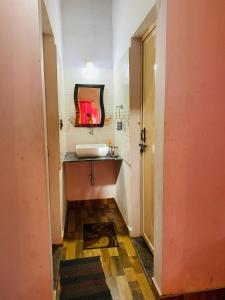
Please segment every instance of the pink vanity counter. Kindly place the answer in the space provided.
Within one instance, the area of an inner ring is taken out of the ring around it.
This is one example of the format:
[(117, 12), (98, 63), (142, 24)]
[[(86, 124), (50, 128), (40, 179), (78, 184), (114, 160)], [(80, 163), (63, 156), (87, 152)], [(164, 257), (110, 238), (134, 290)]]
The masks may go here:
[(119, 172), (122, 162), (122, 157), (93, 157), (81, 158), (77, 157), (75, 153), (67, 153), (64, 160), (64, 177), (65, 197), (67, 201), (86, 200), (94, 199), (115, 198), (116, 194), (116, 184)]

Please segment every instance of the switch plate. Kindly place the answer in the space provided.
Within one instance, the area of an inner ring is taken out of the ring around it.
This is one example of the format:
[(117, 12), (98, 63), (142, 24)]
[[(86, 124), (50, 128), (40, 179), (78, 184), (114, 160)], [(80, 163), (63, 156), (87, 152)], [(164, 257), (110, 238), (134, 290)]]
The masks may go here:
[(123, 123), (120, 121), (121, 122), (117, 122), (117, 131), (122, 131), (123, 127)]

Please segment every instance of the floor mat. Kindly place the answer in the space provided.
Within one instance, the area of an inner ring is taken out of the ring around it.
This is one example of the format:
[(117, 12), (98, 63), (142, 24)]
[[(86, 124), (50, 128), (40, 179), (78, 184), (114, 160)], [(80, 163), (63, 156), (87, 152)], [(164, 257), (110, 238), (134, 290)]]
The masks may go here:
[(132, 238), (132, 241), (135, 249), (137, 253), (142, 265), (148, 279), (150, 283), (152, 283), (153, 271), (153, 256), (146, 243), (143, 237), (135, 237), (137, 238)]
[(109, 289), (106, 283), (104, 272), (101, 264), (100, 257), (88, 257), (90, 258), (75, 259), (71, 260), (61, 261), (60, 266), (60, 279), (61, 289), (60, 300), (113, 300)]
[(85, 224), (84, 223), (83, 230), (84, 249), (94, 249), (103, 248), (118, 247), (119, 245), (117, 240), (113, 222), (107, 222), (105, 223)]

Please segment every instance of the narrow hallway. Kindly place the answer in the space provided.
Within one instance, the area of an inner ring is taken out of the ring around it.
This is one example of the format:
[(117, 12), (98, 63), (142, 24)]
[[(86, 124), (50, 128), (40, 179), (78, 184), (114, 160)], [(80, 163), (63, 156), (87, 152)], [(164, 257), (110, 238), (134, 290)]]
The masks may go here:
[(1, 198), (0, 221), (1, 253), (0, 300), (221, 300), (225, 300), (225, 99), (225, 17), (225, 0), (22, 0), (0, 1), (1, 73), (0, 130)]
[[(69, 203), (66, 220), (66, 224), (64, 236), (62, 260), (66, 260), (91, 257), (100, 256), (107, 283), (114, 300), (155, 300), (154, 296), (140, 262), (137, 256), (123, 221), (113, 199), (107, 199), (103, 200), (79, 201)], [(103, 223), (106, 222), (113, 222), (119, 246), (120, 247), (86, 250), (83, 249), (83, 225), (89, 223)]]

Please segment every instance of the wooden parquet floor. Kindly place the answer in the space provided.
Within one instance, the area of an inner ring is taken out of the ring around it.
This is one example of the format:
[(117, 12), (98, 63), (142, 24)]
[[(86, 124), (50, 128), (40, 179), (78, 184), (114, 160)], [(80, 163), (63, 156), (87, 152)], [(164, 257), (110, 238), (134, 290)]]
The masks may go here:
[[(114, 300), (155, 300), (155, 297), (148, 282), (139, 260), (134, 249), (131, 241), (128, 235), (127, 230), (122, 220), (119, 212), (112, 199), (107, 199), (105, 200), (94, 200), (88, 201), (70, 202), (68, 206), (62, 256), (63, 259), (68, 259), (81, 258), (93, 256), (100, 256), (105, 274), (107, 283), (111, 291), (112, 296)], [(99, 223), (101, 222), (114, 222), (116, 229), (116, 233), (119, 244), (119, 248), (106, 248), (90, 250), (83, 250), (83, 224), (88, 223)]]

